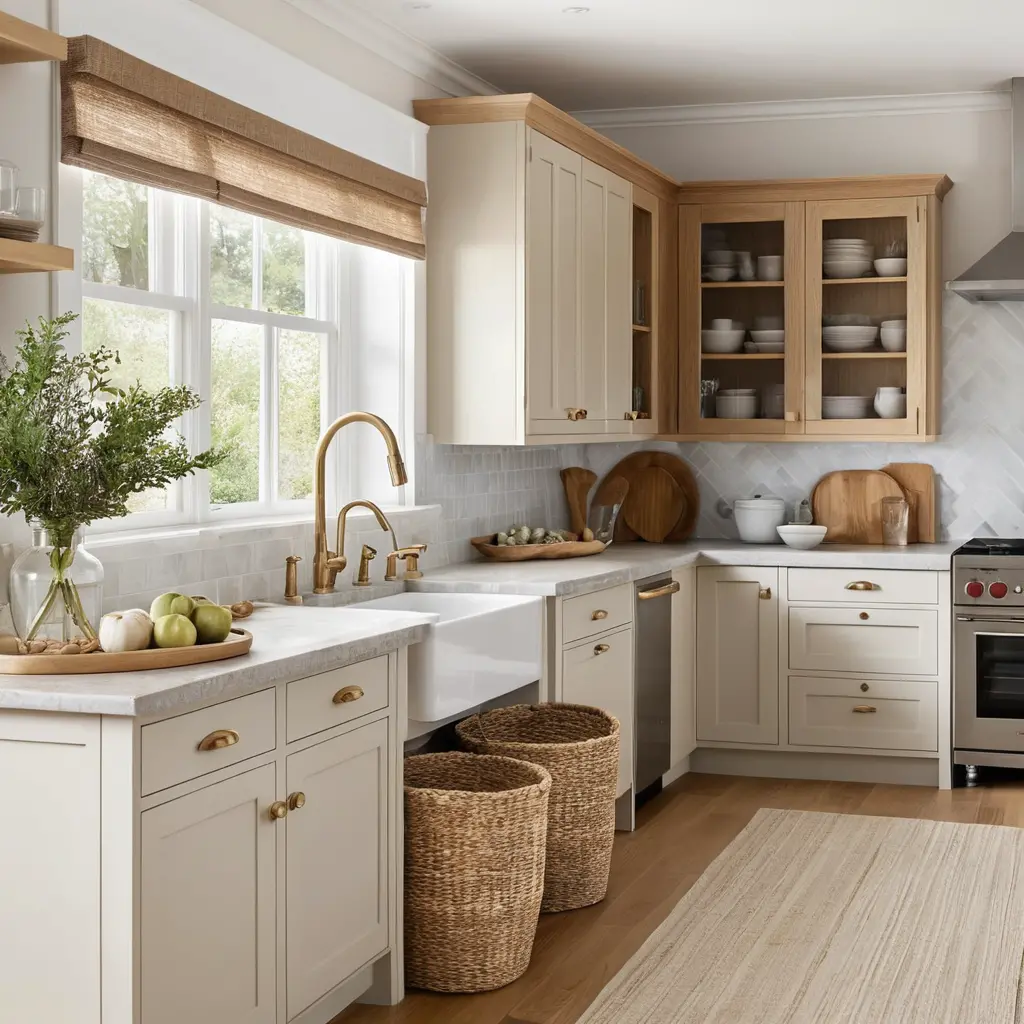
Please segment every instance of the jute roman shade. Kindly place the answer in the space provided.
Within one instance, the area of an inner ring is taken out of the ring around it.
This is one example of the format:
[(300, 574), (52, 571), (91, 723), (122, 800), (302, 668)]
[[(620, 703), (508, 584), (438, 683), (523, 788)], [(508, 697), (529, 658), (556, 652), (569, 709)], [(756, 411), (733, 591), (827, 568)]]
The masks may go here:
[(62, 162), (158, 187), (197, 196), (287, 224), (420, 259), (425, 255), (422, 220), (427, 195), (424, 183), (371, 162), (204, 89), (87, 35), (69, 40), (69, 58), (62, 66)]

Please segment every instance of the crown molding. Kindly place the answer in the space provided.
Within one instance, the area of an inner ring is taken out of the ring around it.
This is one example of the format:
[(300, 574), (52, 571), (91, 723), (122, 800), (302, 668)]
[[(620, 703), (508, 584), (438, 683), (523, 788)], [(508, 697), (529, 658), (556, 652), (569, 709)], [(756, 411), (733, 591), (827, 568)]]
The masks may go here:
[(717, 124), (765, 121), (890, 116), (945, 113), (999, 111), (1010, 109), (1010, 92), (1001, 91), (885, 96), (849, 97), (814, 100), (789, 100), (582, 111), (572, 115), (596, 130), (636, 127), (663, 127), (693, 124)]
[(376, 17), (347, 0), (284, 0), (288, 4), (388, 61), (451, 96), (482, 95), (496, 95), (501, 90), (428, 46)]

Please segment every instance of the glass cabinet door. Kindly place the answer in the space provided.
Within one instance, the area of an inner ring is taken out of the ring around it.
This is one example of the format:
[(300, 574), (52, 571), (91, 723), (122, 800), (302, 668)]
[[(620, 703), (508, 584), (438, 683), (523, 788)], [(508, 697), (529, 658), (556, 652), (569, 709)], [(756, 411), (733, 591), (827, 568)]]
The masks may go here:
[(686, 432), (716, 436), (762, 436), (801, 431), (803, 340), (803, 320), (800, 296), (803, 286), (804, 215), (802, 203), (737, 203), (681, 208), (682, 308), (692, 312), (683, 318), (682, 418)]
[(927, 311), (927, 202), (923, 197), (807, 202), (806, 297), (806, 371), (805, 414), (807, 434), (877, 437), (919, 434), (926, 379)]

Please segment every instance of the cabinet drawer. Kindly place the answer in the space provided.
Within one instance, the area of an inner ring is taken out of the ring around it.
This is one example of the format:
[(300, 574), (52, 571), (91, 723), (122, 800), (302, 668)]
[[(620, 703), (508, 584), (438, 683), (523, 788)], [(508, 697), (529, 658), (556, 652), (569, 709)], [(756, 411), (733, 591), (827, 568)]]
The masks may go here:
[(789, 665), (791, 669), (829, 672), (874, 673), (900, 675), (936, 675), (938, 671), (938, 611), (931, 610), (837, 607), (812, 608), (791, 606), (789, 610)]
[(866, 681), (789, 677), (789, 743), (795, 745), (868, 748), (872, 749), (937, 751), (937, 683), (929, 681)]
[(620, 722), (620, 753), (619, 774), (616, 796), (622, 795), (632, 784), (633, 740), (633, 629), (627, 628), (601, 638), (599, 643), (585, 643), (563, 652), (562, 668), (562, 701), (597, 707), (615, 716)]
[(790, 602), (841, 602), (861, 605), (890, 604), (937, 604), (939, 596), (938, 572), (925, 571), (860, 569), (792, 568), (788, 570), (788, 598)]
[(633, 587), (629, 583), (582, 596), (563, 600), (562, 605), (562, 643), (565, 644), (631, 623), (633, 619)]
[(274, 748), (276, 744), (276, 707), (275, 690), (271, 688), (143, 727), (141, 731), (141, 794), (147, 795), (225, 767)]
[(286, 700), (287, 728), (287, 741), (291, 742), (387, 707), (389, 698), (388, 683), (388, 658), (384, 656), (288, 683)]

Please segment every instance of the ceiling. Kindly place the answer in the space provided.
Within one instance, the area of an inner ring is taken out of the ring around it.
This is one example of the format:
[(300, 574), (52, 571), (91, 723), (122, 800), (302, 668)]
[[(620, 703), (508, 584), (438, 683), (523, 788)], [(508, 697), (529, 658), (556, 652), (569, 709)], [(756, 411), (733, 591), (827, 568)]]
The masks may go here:
[(965, 6), (946, 0), (756, 0), (575, 0), (591, 9), (585, 14), (562, 13), (570, 0), (348, 0), (356, 6), (421, 41), (504, 91), (533, 91), (568, 110), (973, 91), (1001, 89), (1012, 76), (1024, 74), (1024, 4), (1018, 0), (976, 0)]

